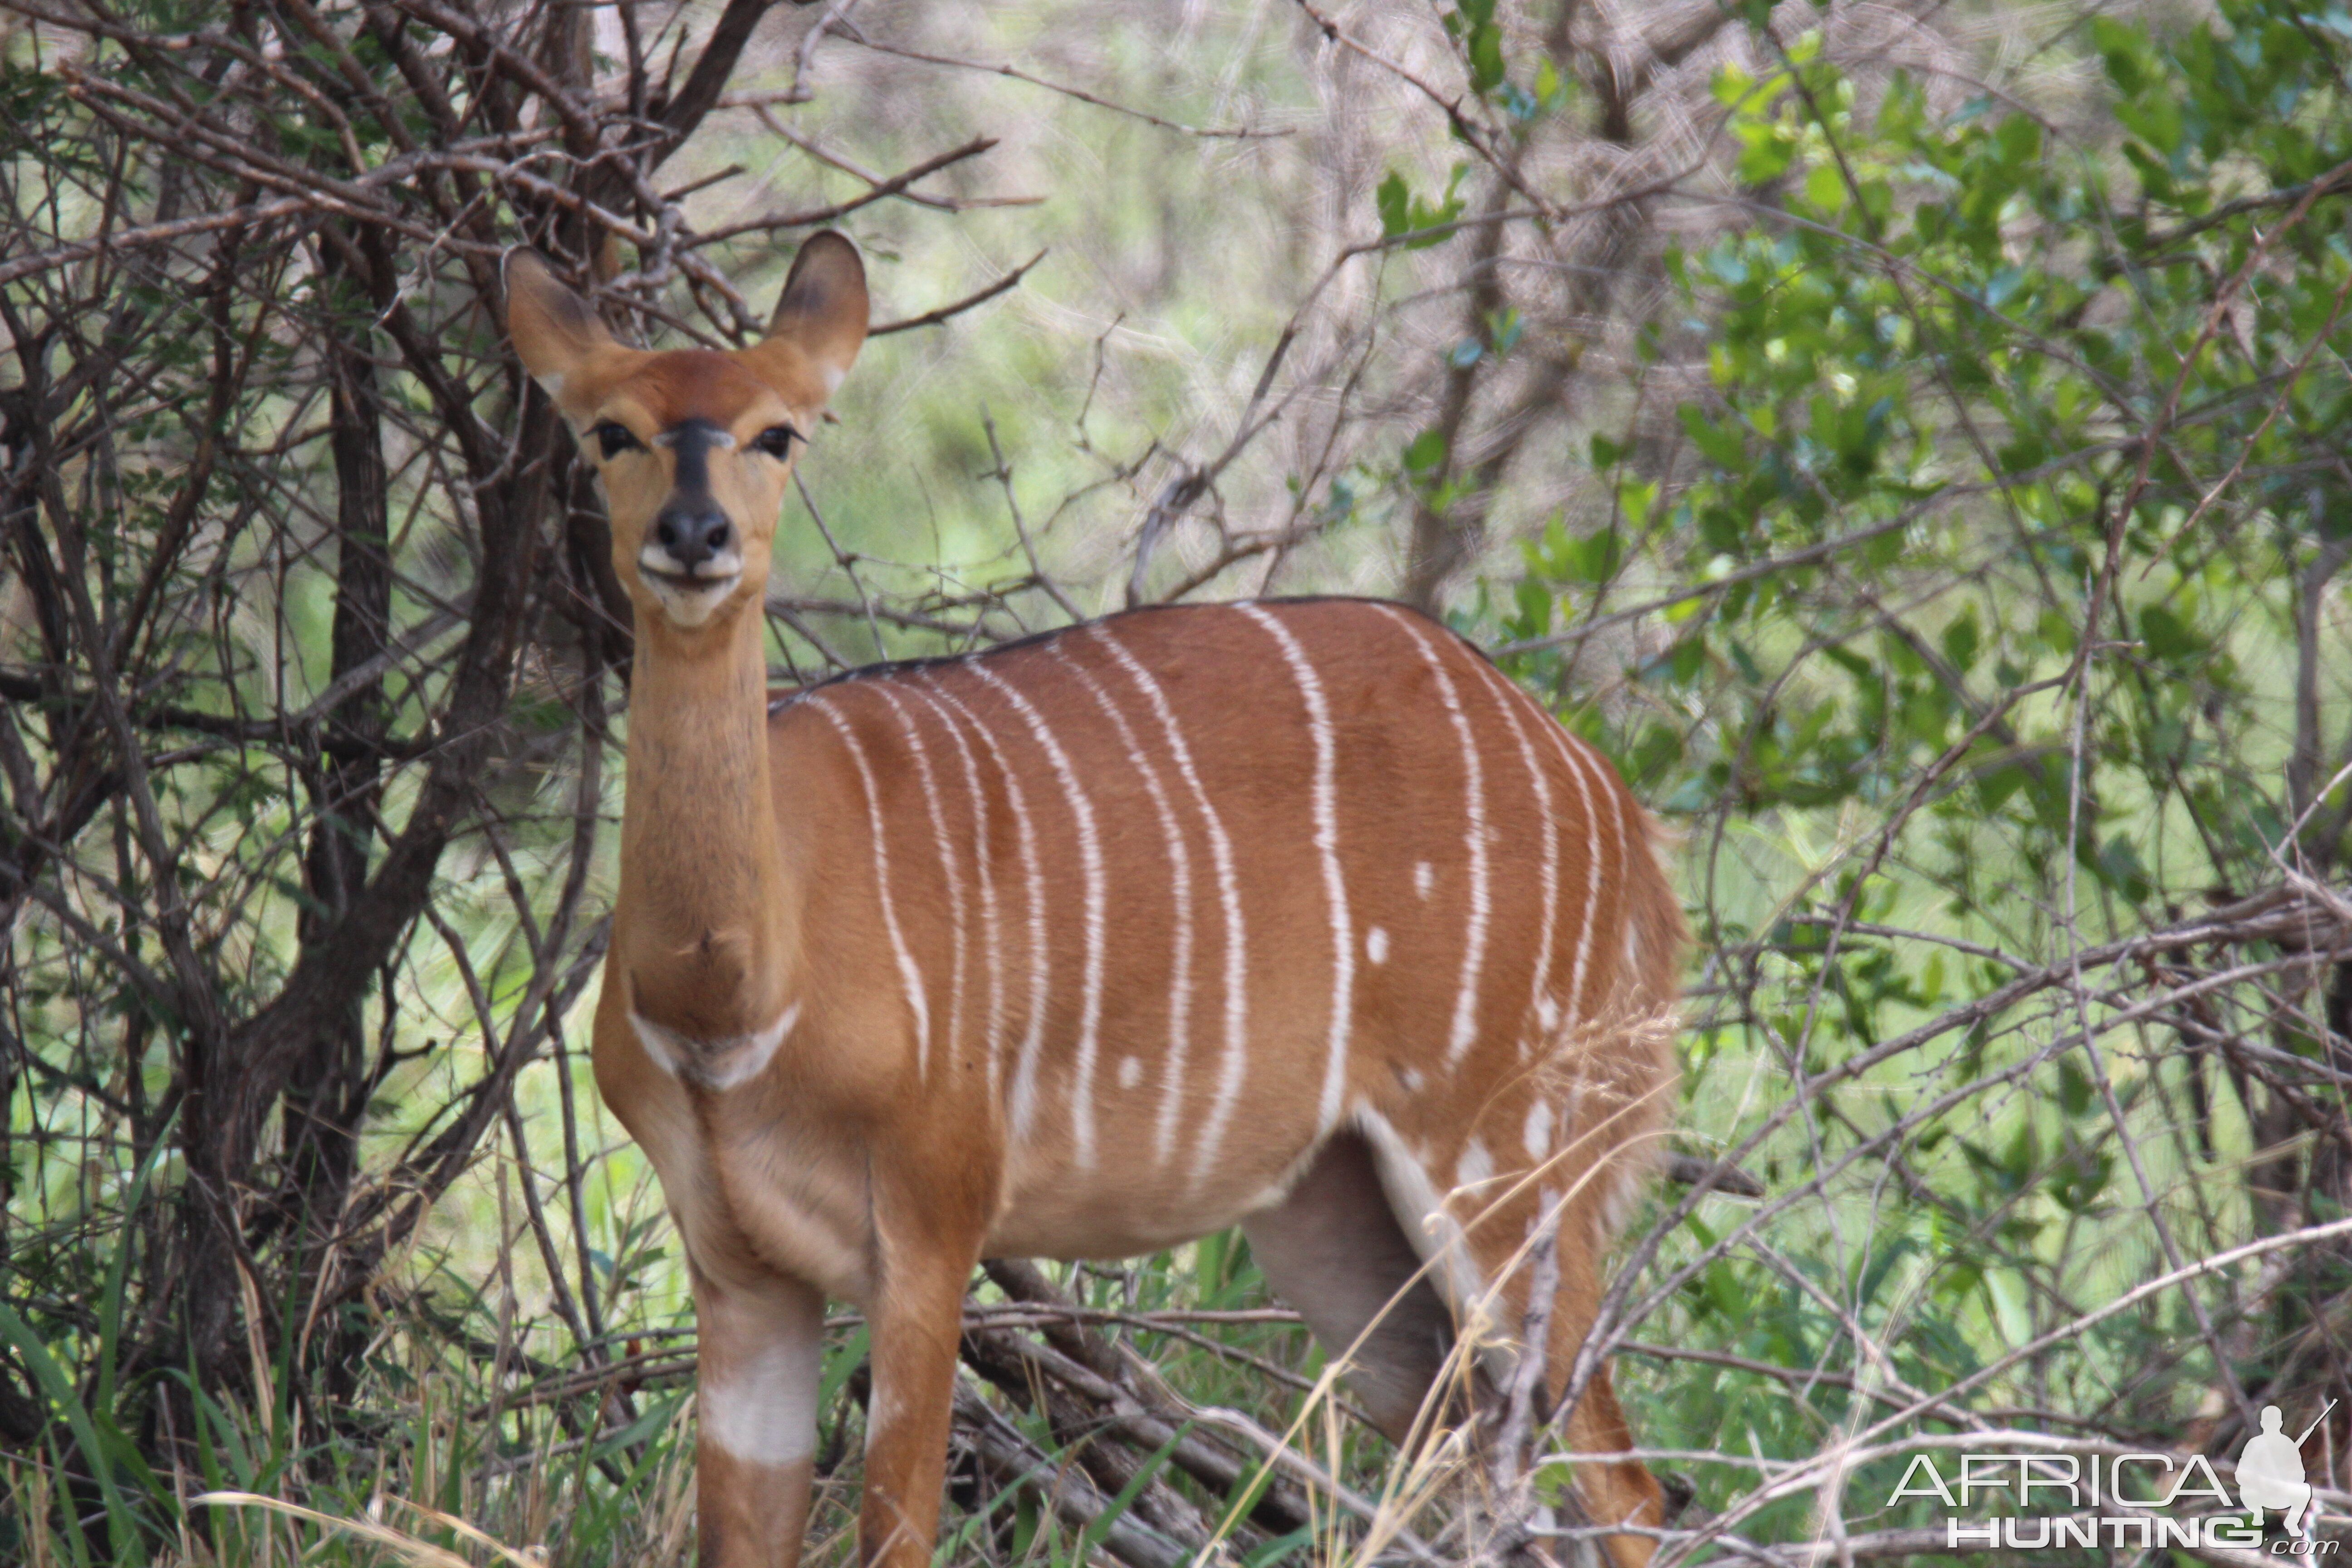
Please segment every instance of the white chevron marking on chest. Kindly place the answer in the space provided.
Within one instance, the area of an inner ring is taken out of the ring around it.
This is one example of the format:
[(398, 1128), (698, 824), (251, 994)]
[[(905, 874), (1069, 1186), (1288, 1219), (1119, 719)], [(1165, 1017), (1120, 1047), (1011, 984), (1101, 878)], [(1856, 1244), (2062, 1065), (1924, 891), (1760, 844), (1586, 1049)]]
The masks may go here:
[(706, 1042), (645, 1018), (632, 1010), (627, 1016), (639, 1041), (649, 1057), (667, 1076), (715, 1090), (730, 1089), (758, 1076), (771, 1061), (800, 1016), (800, 1005), (796, 1000), (786, 1007), (772, 1025), (751, 1033)]

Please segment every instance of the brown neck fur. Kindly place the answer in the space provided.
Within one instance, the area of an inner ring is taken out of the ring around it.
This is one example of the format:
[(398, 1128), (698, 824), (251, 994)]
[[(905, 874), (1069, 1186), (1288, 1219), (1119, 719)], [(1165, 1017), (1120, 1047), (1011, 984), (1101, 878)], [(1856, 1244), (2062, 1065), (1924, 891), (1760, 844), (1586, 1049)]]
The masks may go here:
[(765, 662), (757, 595), (748, 595), (746, 604), (724, 622), (683, 634), (653, 615), (640, 614), (632, 688), (619, 901), (626, 912), (626, 950), (612, 954), (629, 979), (632, 1008), (646, 1018), (696, 1038), (716, 1040), (757, 1031), (772, 1023), (788, 1000), (791, 917), (765, 733)]

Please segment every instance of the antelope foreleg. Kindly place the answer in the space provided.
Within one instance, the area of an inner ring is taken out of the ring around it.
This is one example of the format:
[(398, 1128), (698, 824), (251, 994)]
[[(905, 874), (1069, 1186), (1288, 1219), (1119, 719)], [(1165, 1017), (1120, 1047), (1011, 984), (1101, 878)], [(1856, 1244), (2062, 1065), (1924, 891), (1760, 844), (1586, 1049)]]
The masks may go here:
[(898, 1244), (885, 1232), (883, 1273), (868, 1306), (872, 1375), (859, 1533), (861, 1563), (893, 1568), (926, 1568), (931, 1558), (944, 1479), (964, 1289), (977, 1258), (978, 1246)]
[(793, 1568), (799, 1561), (811, 1496), (817, 1394), (823, 1337), (823, 1295), (812, 1287), (781, 1277), (725, 1285), (698, 1273), (695, 1283), (698, 1320), (698, 1561), (703, 1568)]

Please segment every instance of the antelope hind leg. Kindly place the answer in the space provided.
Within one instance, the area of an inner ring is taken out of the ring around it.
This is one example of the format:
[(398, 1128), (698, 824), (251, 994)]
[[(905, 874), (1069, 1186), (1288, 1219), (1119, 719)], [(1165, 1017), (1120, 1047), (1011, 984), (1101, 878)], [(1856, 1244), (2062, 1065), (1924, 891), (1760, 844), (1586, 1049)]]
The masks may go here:
[(1393, 1440), (1404, 1443), (1451, 1351), (1454, 1336), (1452, 1318), (1441, 1296), (1421, 1271), (1422, 1260), (1394, 1216), (1368, 1147), (1360, 1136), (1344, 1131), (1330, 1139), (1282, 1203), (1252, 1216), (1242, 1226), (1255, 1258), (1276, 1293), (1298, 1310), (1331, 1357), (1351, 1356), (1350, 1382), (1376, 1423)]
[[(1599, 1267), (1607, 1244), (1591, 1213), (1571, 1202), (1559, 1214), (1556, 1249), (1558, 1281), (1548, 1316), (1545, 1375), (1538, 1414), (1551, 1416), (1596, 1318), (1601, 1291)], [(1496, 1307), (1498, 1325), (1506, 1334), (1523, 1333), (1533, 1270), (1530, 1245), (1543, 1193), (1527, 1193), (1491, 1206), (1472, 1226), (1466, 1239), (1485, 1279), (1502, 1279)], [(1577, 1508), (1591, 1524), (1628, 1523), (1654, 1529), (1664, 1521), (1664, 1494), (1656, 1479), (1638, 1458), (1580, 1462), (1576, 1468)], [(1572, 1453), (1623, 1453), (1634, 1447), (1633, 1433), (1619, 1405), (1605, 1363), (1596, 1368), (1565, 1422), (1566, 1447)], [(1615, 1568), (1644, 1568), (1654, 1553), (1654, 1537), (1628, 1534), (1601, 1537), (1600, 1558)], [(1558, 1562), (1591, 1559), (1590, 1544), (1584, 1552), (1551, 1552)]]

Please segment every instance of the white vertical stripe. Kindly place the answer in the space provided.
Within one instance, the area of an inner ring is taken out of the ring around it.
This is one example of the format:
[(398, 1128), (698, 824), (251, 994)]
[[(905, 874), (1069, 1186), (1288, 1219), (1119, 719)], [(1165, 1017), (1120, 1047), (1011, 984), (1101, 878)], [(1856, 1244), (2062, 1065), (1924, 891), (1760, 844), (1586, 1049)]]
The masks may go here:
[(1384, 603), (1375, 605), (1406, 631), (1438, 685), (1440, 697), (1456, 733), (1465, 766), (1466, 821), (1465, 838), (1468, 865), (1468, 918), (1463, 963), (1447, 1054), (1448, 1067), (1456, 1066), (1476, 1038), (1478, 990), (1492, 912), (1483, 762), (1453, 679), (1426, 635), (1408, 613)]
[(1535, 969), (1528, 1005), (1539, 1031), (1548, 1030), (1552, 1008), (1547, 1005), (1554, 951), (1558, 910), (1559, 844), (1549, 784), (1532, 746), (1520, 711), (1524, 695), (1485, 658), (1474, 658), (1473, 663), (1508, 724), (1535, 791), (1544, 835), (1540, 879), (1543, 904), (1538, 940), (1539, 958)]
[(1144, 754), (1127, 719), (1098, 681), (1056, 641), (1050, 652), (1070, 669), (1110, 721), (1129, 757), (1141, 777), (1162, 831), (1170, 861), (1174, 920), (1169, 1005), (1169, 1053), (1162, 1068), (1161, 1102), (1155, 1130), (1155, 1155), (1163, 1165), (1170, 1156), (1181, 1109), (1189, 1047), (1189, 1018), (1192, 989), (1193, 924), (1189, 850), (1157, 771)]
[[(1627, 877), (1629, 867), (1628, 816), (1629, 793), (1621, 781), (1603, 774), (1602, 784), (1611, 800), (1617, 852), (1615, 884), (1620, 890), (1619, 917), (1628, 927), (1628, 961), (1633, 959), (1635, 930)], [(1630, 971), (1622, 977), (1621, 984), (1629, 986), (1634, 983)]]
[(1106, 878), (1094, 812), (1068, 758), (1034, 705), (1015, 687), (977, 659), (967, 666), (974, 675), (1003, 694), (1017, 710), (1047, 755), (1074, 815), (1079, 841), (1084, 885), (1085, 948), (1079, 1033), (1071, 1100), (1076, 1161), (1080, 1169), (1091, 1168), (1095, 1158), (1095, 1111), (1093, 1084), (1097, 1054), (1105, 950)]
[(951, 968), (949, 1018), (942, 1046), (944, 1067), (952, 1069), (961, 1036), (967, 956), (967, 935), (963, 882), (947, 826), (929, 755), (911, 715), (885, 679), (867, 683), (890, 707), (913, 757), (933, 832), (934, 841), (946, 882), (950, 915)]
[(1005, 782), (1024, 879), (1030, 963), (1030, 997), (1025, 1029), (1009, 1097), (1009, 1120), (1014, 1145), (1024, 1142), (1035, 1111), (1035, 1082), (1046, 1020), (1045, 1006), (1050, 982), (1043, 877), (1034, 828), (1020, 784), (992, 731), (960, 699), (926, 671), (919, 679), (973, 728)]
[[(1580, 741), (1571, 746), (1571, 739), (1558, 721), (1525, 692), (1514, 688), (1519, 699), (1538, 708), (1538, 727), (1549, 734), (1564, 761), (1576, 785), (1582, 811), (1580, 825), (1584, 833), (1588, 867), (1586, 896), (1580, 915), (1568, 1005), (1567, 1026), (1572, 1027), (1585, 1017), (1584, 984), (1602, 877), (1597, 824)], [(1608, 781), (1600, 781), (1605, 793)], [(1618, 835), (1622, 844), (1622, 824)]]
[[(1609, 765), (1589, 743), (1555, 725), (1569, 753), (1591, 775), (1601, 793), (1607, 798), (1611, 807), (1616, 856), (1614, 865), (1604, 876), (1597, 871), (1592, 880), (1596, 889), (1604, 879), (1622, 891), (1628, 862), (1628, 794)], [(1619, 919), (1631, 921), (1629, 901), (1620, 896)]]
[(1224, 1050), (1212, 1108), (1200, 1131), (1191, 1180), (1196, 1189), (1220, 1149), (1222, 1138), (1238, 1098), (1247, 1066), (1246, 943), (1233, 847), (1227, 833), (1204, 788), (1171, 706), (1156, 679), (1112, 634), (1106, 624), (1097, 623), (1085, 629), (1105, 646), (1147, 698), (1162, 727), (1177, 768), (1207, 829), (1224, 927)]
[(982, 921), (982, 963), (987, 973), (987, 996), (984, 1032), (988, 1058), (988, 1090), (992, 1104), (1000, 1091), (1004, 1029), (1003, 950), (999, 904), (994, 885), (987, 808), (977, 763), (954, 714), (929, 691), (909, 683), (907, 691), (930, 707), (946, 728), (959, 758), (971, 807), (973, 823), (973, 855)]
[(855, 763), (864, 793), (874, 846), (876, 882), (887, 929), (908, 1005), (916, 1020), (919, 1076), (927, 1075), (929, 1043), (929, 1016), (922, 977), (908, 948), (897, 919), (890, 881), (887, 850), (878, 794), (868, 760), (847, 721), (822, 696), (811, 696), (808, 703), (824, 715), (839, 733)]
[(1275, 638), (1293, 672), (1305, 703), (1315, 756), (1313, 796), (1314, 842), (1320, 858), (1332, 935), (1333, 979), (1326, 1069), (1318, 1114), (1318, 1132), (1337, 1125), (1344, 1089), (1351, 1022), (1354, 944), (1338, 845), (1336, 791), (1336, 739), (1323, 684), (1295, 637), (1275, 616), (1255, 604), (1235, 606)]
[(1538, 1086), (1536, 1092), (1531, 1094), (1523, 1131), (1523, 1145), (1530, 1161), (1543, 1163), (1551, 1153), (1553, 1114), (1551, 1105), (1543, 1099)]

